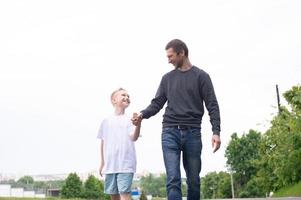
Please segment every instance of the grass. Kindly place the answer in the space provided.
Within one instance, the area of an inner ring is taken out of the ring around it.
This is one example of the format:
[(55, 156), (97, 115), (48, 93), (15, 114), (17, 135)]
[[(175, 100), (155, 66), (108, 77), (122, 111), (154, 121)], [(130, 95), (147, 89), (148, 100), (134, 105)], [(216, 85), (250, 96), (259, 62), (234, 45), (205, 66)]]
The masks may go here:
[[(0, 197), (0, 200), (85, 200), (83, 199), (67, 199), (55, 198), (51, 197), (41, 198), (23, 198), (7, 197)], [(167, 200), (164, 198), (159, 198), (153, 197), (152, 200)]]
[(281, 189), (274, 193), (273, 197), (301, 197), (301, 182), (297, 183), (297, 184), (287, 187)]
[[(36, 197), (38, 198), (33, 198), (19, 197), (20, 198), (16, 197), (0, 197), (0, 200), (80, 200), (78, 199), (64, 199), (52, 197), (40, 198)], [(83, 200), (85, 199), (80, 199)]]
[[(54, 198), (50, 197), (42, 198), (23, 198), (7, 197), (0, 197), (0, 200), (85, 200), (83, 199), (68, 199)], [(167, 200), (164, 198), (157, 198), (153, 197), (152, 200)]]

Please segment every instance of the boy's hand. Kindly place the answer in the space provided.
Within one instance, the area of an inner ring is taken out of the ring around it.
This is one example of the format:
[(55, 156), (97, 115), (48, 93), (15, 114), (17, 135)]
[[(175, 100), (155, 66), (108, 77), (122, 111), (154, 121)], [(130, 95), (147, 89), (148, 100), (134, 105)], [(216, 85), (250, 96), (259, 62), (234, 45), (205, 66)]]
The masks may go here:
[(142, 120), (142, 114), (141, 113), (137, 114), (139, 113), (133, 113), (132, 119), (131, 120), (134, 126), (135, 125), (136, 126), (140, 124)]
[(102, 171), (104, 166), (103, 162), (100, 166), (99, 171), (100, 176), (102, 177)]

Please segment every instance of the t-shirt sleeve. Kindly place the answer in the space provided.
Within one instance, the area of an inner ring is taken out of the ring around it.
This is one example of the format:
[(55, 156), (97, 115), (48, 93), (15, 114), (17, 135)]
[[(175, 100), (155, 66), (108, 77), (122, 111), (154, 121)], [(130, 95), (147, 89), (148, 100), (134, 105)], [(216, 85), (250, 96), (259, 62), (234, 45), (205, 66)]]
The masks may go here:
[(98, 139), (104, 139), (104, 134), (105, 120), (103, 120), (99, 128), (97, 136)]

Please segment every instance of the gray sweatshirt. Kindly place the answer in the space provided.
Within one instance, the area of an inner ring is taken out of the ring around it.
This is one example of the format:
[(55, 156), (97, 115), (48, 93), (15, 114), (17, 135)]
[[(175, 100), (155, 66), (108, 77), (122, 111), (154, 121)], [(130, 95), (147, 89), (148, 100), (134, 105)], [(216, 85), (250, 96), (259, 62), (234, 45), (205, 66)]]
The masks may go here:
[(158, 113), (163, 107), (167, 100), (167, 104), (163, 118), (163, 127), (167, 127), (179, 125), (185, 125), (193, 127), (201, 127), (202, 118), (204, 113), (204, 102), (209, 114), (213, 133), (219, 135), (220, 131), (220, 115), (218, 103), (215, 94), (213, 85), (209, 75), (204, 71), (192, 65), (192, 68), (186, 71), (182, 71), (175, 69), (165, 74), (162, 78), (154, 99), (152, 99), (151, 104), (145, 109), (141, 111), (143, 118), (148, 118)]

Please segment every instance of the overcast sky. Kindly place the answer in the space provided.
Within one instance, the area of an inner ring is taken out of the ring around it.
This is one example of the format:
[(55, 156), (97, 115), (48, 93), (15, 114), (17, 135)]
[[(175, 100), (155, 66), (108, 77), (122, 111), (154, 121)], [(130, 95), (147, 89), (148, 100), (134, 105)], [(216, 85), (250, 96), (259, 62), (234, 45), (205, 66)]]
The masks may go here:
[[(113, 112), (109, 97), (112, 91), (119, 87), (126, 88), (131, 96), (132, 103), (126, 111), (129, 115), (146, 107), (154, 96), (162, 76), (174, 67), (167, 63), (164, 47), (173, 38), (182, 39), (188, 45), (191, 63), (210, 73), (220, 106), (222, 123), (221, 129), (222, 148), (213, 155), (211, 145), (211, 126), (206, 112), (203, 121), (202, 132), (203, 138), (202, 175), (212, 171), (226, 170), (225, 149), (232, 133), (237, 132), (240, 136), (251, 128), (263, 132), (269, 128), (269, 122), (277, 111), (277, 100), (275, 87), (277, 83), (281, 94), (301, 82), (301, 0), (223, 0), (193, 1), (161, 0), (143, 1), (139, 0), (81, 1), (72, 0), (32, 1), (7, 0), (0, 2), (0, 174), (14, 173), (19, 174), (47, 174), (95, 171), (99, 166), (99, 142), (96, 137), (101, 120)], [(164, 172), (164, 168), (161, 147), (161, 131), (162, 111), (155, 116), (143, 121), (141, 133), (142, 137), (136, 142), (137, 160), (137, 171)], [(287, 104), (281, 95), (281, 104)]]

